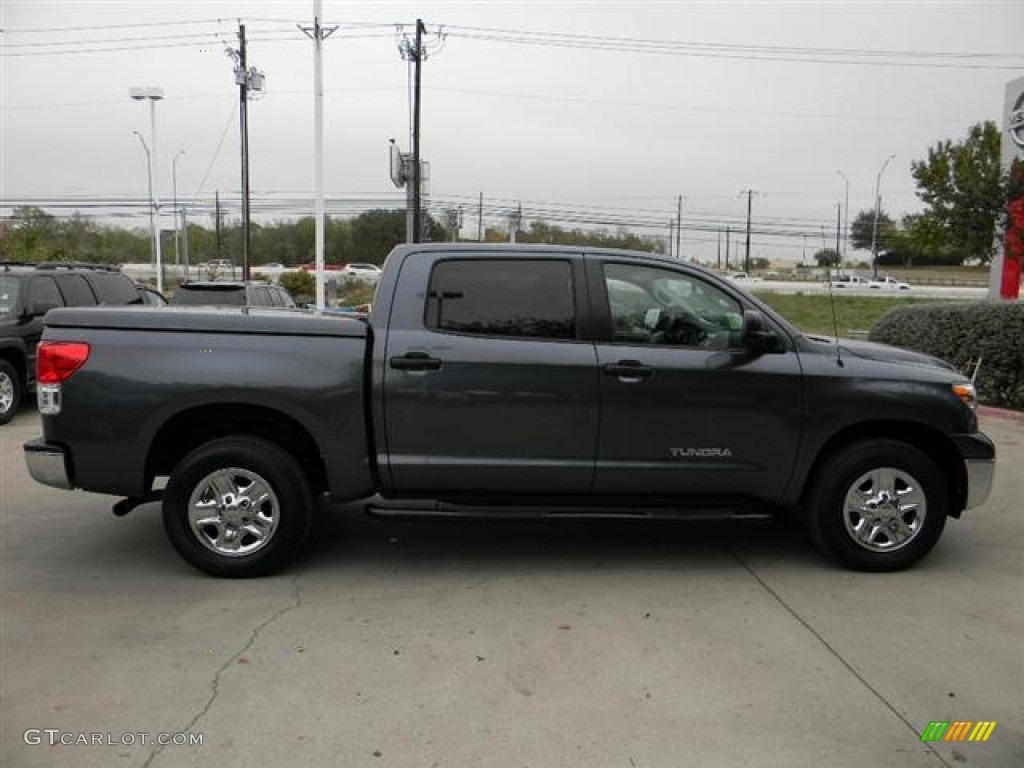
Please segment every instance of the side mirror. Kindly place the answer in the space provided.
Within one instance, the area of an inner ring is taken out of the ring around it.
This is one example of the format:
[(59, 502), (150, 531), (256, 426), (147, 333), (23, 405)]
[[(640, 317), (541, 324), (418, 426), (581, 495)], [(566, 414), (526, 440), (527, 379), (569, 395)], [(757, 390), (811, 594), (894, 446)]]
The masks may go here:
[(774, 352), (782, 349), (781, 340), (777, 333), (769, 328), (762, 313), (757, 310), (745, 310), (743, 314), (743, 321), (741, 339), (743, 346), (752, 352), (759, 354)]

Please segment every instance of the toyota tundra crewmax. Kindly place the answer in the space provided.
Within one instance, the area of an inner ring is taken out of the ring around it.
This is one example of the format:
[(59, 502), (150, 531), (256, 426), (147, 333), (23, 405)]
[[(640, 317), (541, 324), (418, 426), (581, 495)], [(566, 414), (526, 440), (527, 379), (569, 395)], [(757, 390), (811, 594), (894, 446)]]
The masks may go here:
[(822, 550), (851, 569), (886, 571), (910, 567), (934, 547), (948, 520), (985, 501), (994, 476), (994, 444), (979, 431), (972, 382), (941, 360), (888, 346), (805, 336), (735, 283), (693, 265), (648, 254), (576, 247), (436, 244), (398, 246), (386, 260), (372, 309), (365, 319), (283, 308), (58, 308), (48, 312), (37, 358), (37, 388), (43, 435), (23, 448), (32, 477), (51, 486), (123, 496), (116, 513), (159, 498), (169, 541), (190, 564), (217, 577), (266, 575), (293, 560), (308, 535), (316, 499), (361, 500), (376, 514), (721, 518), (798, 514)]

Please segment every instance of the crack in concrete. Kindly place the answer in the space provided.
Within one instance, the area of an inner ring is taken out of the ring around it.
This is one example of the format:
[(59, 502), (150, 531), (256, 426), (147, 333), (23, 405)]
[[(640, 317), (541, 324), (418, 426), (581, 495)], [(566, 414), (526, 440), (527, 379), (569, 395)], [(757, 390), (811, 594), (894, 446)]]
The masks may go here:
[[(232, 664), (252, 647), (263, 630), (286, 614), (300, 607), (303, 601), (298, 581), (300, 573), (296, 572), (292, 578), (293, 590), (293, 602), (277, 611), (261, 622), (253, 629), (247, 642), (218, 668), (210, 682), (210, 695), (205, 703), (184, 728), (177, 732), (184, 733), (190, 733), (200, 720), (207, 715), (218, 697), (220, 680), (222, 676)], [(153, 750), (143, 764), (142, 768), (149, 768), (157, 757), (163, 752), (167, 744), (159, 744), (154, 746)]]
[[(915, 739), (920, 739), (920, 732), (906, 717), (848, 661), (805, 619), (790, 605), (730, 547), (724, 548), (760, 585), (771, 596), (831, 654), (851, 674), (914, 734)], [(921, 742), (946, 768), (954, 768), (934, 747), (931, 743)]]

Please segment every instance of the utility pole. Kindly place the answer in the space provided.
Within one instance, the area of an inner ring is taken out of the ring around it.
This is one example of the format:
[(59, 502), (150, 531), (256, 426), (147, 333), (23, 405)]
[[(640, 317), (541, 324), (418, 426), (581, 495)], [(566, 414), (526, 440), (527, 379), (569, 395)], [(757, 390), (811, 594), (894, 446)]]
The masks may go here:
[(747, 208), (746, 231), (745, 257), (744, 270), (749, 276), (750, 272), (750, 256), (751, 234), (751, 225), (752, 197), (755, 192), (752, 188), (739, 193), (747, 195)]
[(183, 281), (188, 281), (189, 275), (189, 236), (188, 229), (187, 206), (183, 205), (181, 213), (183, 234), (182, 243), (183, 279)]
[(414, 62), (415, 73), (414, 96), (413, 154), (413, 243), (420, 243), (422, 238), (421, 221), (421, 179), (420, 146), (421, 96), (421, 74), (423, 55), (423, 43), (422, 36), (425, 29), (422, 19), (417, 19), (416, 24)]
[(325, 287), (325, 214), (323, 160), (323, 84), (322, 61), (322, 41), (335, 32), (338, 27), (324, 28), (319, 24), (322, 10), (322, 0), (314, 0), (314, 23), (312, 28), (299, 26), (300, 30), (314, 41), (314, 115), (315, 137), (315, 243), (315, 296), (316, 306), (322, 309), (326, 306)]
[(719, 227), (717, 234), (717, 268), (720, 270), (722, 266), (722, 233)]
[(259, 94), (264, 90), (265, 76), (254, 68), (249, 68), (247, 64), (247, 47), (245, 25), (239, 23), (239, 49), (227, 49), (227, 55), (235, 61), (236, 67), (234, 71), (236, 84), (239, 88), (239, 109), (241, 156), (242, 236), (241, 248), (242, 280), (250, 280), (250, 188), (248, 142), (248, 111), (247, 106), (251, 91)]
[(841, 264), (845, 262), (848, 250), (849, 232), (848, 226), (849, 206), (849, 179), (843, 171), (840, 170), (836, 173), (843, 178), (845, 185), (845, 201), (844, 212), (843, 235), (843, 245), (841, 255)]
[(478, 242), (483, 242), (484, 238), (483, 211), (483, 206), (484, 196), (482, 191), (479, 195), (478, 214)]
[(181, 149), (174, 157), (172, 161), (172, 187), (173, 203), (172, 207), (174, 216), (175, 246), (175, 259), (177, 268), (181, 266), (181, 241), (179, 223), (179, 213), (177, 196), (176, 173), (176, 164), (181, 155), (185, 153), (185, 149)]
[(683, 197), (679, 194), (677, 201), (677, 214), (676, 237), (676, 258), (678, 259), (682, 257), (681, 246), (681, 227), (682, 203)]
[(731, 240), (731, 229), (728, 225), (726, 228), (726, 240), (725, 263), (725, 270), (728, 271), (729, 267), (730, 244)]
[(217, 259), (219, 260), (223, 259), (222, 248), (222, 234), (221, 211), (219, 197), (219, 191), (215, 191), (215, 229), (216, 251)]
[[(421, 138), (421, 97), (422, 63), (427, 57), (427, 50), (423, 39), (426, 32), (426, 27), (421, 19), (417, 19), (415, 29), (415, 41), (411, 44), (406, 36), (399, 42), (399, 52), (403, 59), (414, 65), (412, 146), (412, 173), (410, 177), (413, 186), (411, 195), (412, 209), (412, 233), (411, 242), (417, 243), (422, 241), (421, 191), (422, 183)], [(443, 39), (443, 35), (439, 33), (436, 41), (438, 45)]]
[(841, 204), (837, 203), (837, 215), (836, 238), (836, 250), (837, 256), (840, 266), (842, 263), (842, 254), (840, 250), (842, 225), (842, 208)]
[(239, 67), (242, 78), (238, 78), (240, 107), (241, 159), (242, 208), (242, 240), (241, 244), (242, 272), (242, 279), (246, 281), (250, 279), (249, 249), (250, 243), (250, 217), (249, 198), (250, 192), (248, 146), (248, 127), (247, 112), (248, 92), (247, 59), (245, 25), (239, 24)]

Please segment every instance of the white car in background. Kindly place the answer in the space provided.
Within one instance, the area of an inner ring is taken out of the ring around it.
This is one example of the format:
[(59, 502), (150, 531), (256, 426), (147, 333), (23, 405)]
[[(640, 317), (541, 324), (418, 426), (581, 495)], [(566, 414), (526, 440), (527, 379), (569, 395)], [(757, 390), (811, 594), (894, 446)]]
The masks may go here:
[[(870, 287), (870, 283), (869, 279), (863, 276), (854, 274), (838, 275), (830, 279), (833, 288), (840, 289), (865, 289)], [(830, 282), (826, 281), (824, 285), (828, 286)]]
[(887, 275), (883, 275), (868, 282), (868, 287), (872, 289), (907, 291), (911, 289), (910, 284), (895, 279)]
[(375, 280), (379, 279), (382, 271), (377, 265), (366, 263), (348, 263), (342, 271), (342, 275), (348, 278)]

